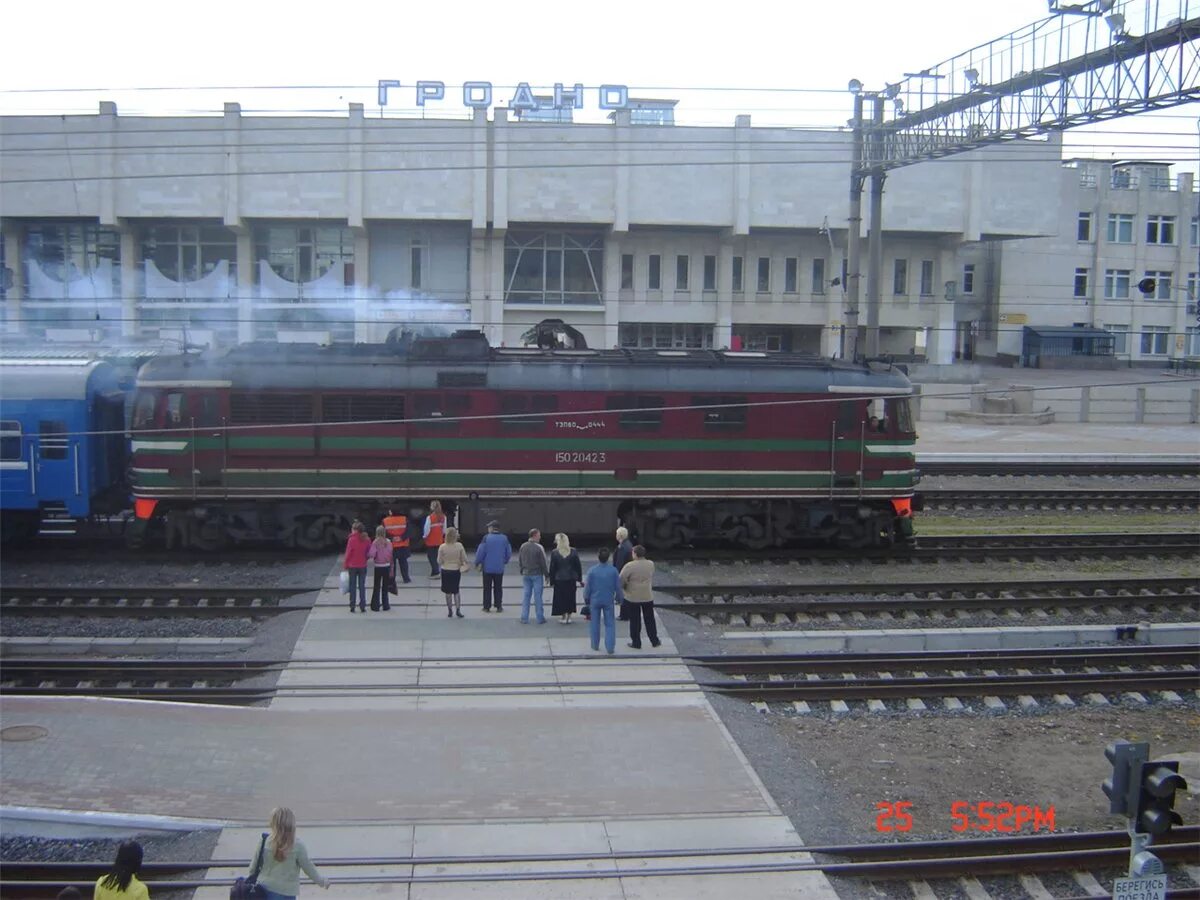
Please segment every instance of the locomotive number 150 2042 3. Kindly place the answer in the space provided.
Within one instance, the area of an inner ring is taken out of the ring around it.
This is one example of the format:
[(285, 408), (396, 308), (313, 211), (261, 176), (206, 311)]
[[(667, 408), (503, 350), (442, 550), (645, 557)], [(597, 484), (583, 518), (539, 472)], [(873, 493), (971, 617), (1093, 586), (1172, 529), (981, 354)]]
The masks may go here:
[(561, 451), (554, 454), (554, 463), (559, 464), (601, 464), (607, 462), (607, 453), (600, 451)]

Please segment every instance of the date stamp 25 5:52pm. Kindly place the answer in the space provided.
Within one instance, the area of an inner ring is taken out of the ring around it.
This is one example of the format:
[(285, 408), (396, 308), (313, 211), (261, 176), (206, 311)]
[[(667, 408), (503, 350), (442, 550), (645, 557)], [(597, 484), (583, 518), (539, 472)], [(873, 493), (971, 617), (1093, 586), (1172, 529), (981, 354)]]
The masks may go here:
[[(1010, 834), (1028, 830), (1034, 833), (1055, 831), (1055, 810), (1053, 805), (1045, 807), (1007, 802), (958, 800), (951, 803), (947, 813), (950, 830), (954, 832), (993, 832)], [(908, 832), (914, 829), (914, 804), (910, 801), (882, 801), (875, 804), (875, 831), (880, 832)]]

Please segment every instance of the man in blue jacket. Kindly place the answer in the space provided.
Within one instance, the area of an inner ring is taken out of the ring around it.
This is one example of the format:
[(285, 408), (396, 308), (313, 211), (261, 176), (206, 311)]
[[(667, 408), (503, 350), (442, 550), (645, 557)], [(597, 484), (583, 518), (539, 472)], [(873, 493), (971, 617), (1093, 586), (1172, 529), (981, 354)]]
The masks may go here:
[(488, 522), (488, 532), (478, 546), (475, 556), (475, 567), (483, 571), (483, 612), (492, 611), (494, 596), (494, 608), (497, 613), (502, 612), (502, 585), (504, 570), (512, 555), (511, 545), (506, 536), (501, 533), (498, 521)]
[(601, 548), (598, 552), (598, 564), (590, 569), (585, 578), (583, 598), (585, 603), (589, 605), (591, 613), (589, 624), (591, 645), (594, 652), (599, 650), (601, 615), (604, 621), (606, 651), (609, 655), (615, 653), (615, 603), (623, 601), (619, 572), (609, 561), (609, 549)]

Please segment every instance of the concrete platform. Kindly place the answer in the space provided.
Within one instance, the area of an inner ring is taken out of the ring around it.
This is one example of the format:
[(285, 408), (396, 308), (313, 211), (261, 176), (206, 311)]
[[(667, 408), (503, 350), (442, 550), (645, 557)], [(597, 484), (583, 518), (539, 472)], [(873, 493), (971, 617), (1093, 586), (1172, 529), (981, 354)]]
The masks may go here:
[[(433, 582), (402, 586), (392, 612), (350, 613), (333, 572), (312, 609), (270, 708), (249, 708), (73, 698), (3, 698), (0, 705), (5, 724), (37, 724), (49, 730), (41, 740), (4, 743), (0, 800), (6, 807), (184, 817), (226, 825), (216, 857), (247, 860), (273, 805), (292, 806), (313, 858), (389, 856), (381, 870), (348, 865), (330, 869), (337, 897), (484, 897), (836, 897), (823, 874), (803, 870), (811, 860), (678, 657), (666, 631), (659, 651), (627, 649), (627, 628), (619, 622), (618, 655), (591, 652), (586, 621), (521, 625), (518, 590), (507, 596), (502, 615), (479, 610), (480, 576), (464, 577), (465, 619), (449, 619)], [(587, 853), (588, 860), (458, 864), (405, 862), (438, 855), (491, 856), (502, 854)], [(792, 871), (672, 875), (681, 868), (719, 863), (742, 866), (788, 865)], [(698, 853), (681, 859), (614, 859), (613, 852), (657, 848)], [(777, 848), (769, 854), (712, 856), (711, 851), (767, 846)], [(197, 900), (227, 896), (226, 886), (197, 892)], [(366, 883), (385, 873), (388, 883)]]
[(1162, 456), (1194, 460), (1200, 468), (1200, 425), (1128, 425), (1089, 423), (1062, 423), (1011, 426), (923, 421), (918, 423), (917, 458), (931, 461), (941, 458), (941, 454), (967, 455), (981, 459), (1031, 454), (1042, 460), (1095, 455), (1097, 459), (1115, 456)]

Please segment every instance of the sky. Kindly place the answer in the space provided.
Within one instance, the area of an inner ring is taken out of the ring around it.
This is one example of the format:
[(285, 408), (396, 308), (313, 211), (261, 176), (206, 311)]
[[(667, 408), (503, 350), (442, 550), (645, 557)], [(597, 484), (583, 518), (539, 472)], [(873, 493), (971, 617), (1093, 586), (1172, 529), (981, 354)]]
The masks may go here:
[[(5, 11), (6, 48), (0, 56), (0, 115), (27, 113), (94, 113), (100, 100), (115, 101), (122, 116), (219, 113), (225, 101), (238, 101), (246, 114), (297, 111), (343, 113), (350, 102), (364, 103), (368, 115), (379, 115), (376, 84), (385, 77), (403, 82), (385, 114), (416, 115), (412, 89), (418, 79), (445, 81), (448, 99), (426, 107), (426, 116), (465, 116), (459, 97), (464, 80), (492, 81), (498, 106), (506, 103), (513, 85), (524, 80), (544, 92), (556, 82), (587, 84), (586, 107), (576, 120), (601, 120), (593, 87), (603, 83), (627, 84), (632, 95), (678, 98), (678, 123), (730, 125), (739, 113), (750, 114), (754, 124), (836, 127), (845, 125), (853, 103), (845, 85), (853, 77), (874, 88), (1047, 17), (1047, 0), (857, 0), (780, 3), (751, 0), (709, 7), (652, 0), (608, 0), (600, 3), (494, 2), (413, 3), (217, 0), (195, 5), (123, 0), (112, 4), (59, 0), (48, 23), (45, 6), (12, 3)], [(1068, 132), (1068, 155), (1170, 158), (1188, 169), (1200, 155), (1200, 109), (1193, 105)], [(1200, 0), (1151, 0), (1195, 16)], [(1117, 6), (1142, 7), (1147, 0), (1120, 0)]]

